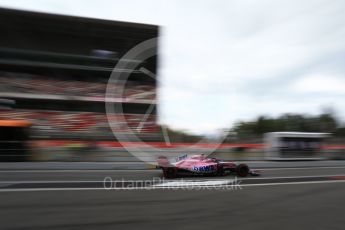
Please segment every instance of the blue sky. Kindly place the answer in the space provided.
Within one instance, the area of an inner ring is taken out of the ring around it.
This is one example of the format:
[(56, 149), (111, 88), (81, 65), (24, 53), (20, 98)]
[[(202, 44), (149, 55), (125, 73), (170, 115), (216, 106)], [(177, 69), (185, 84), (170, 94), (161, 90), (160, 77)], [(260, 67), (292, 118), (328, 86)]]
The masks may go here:
[(0, 6), (64, 14), (154, 24), (162, 26), (160, 42), (161, 65), (158, 73), (161, 83), (159, 90), (160, 122), (176, 128), (198, 133), (211, 134), (222, 128), (231, 126), (235, 121), (252, 119), (260, 115), (274, 116), (288, 112), (311, 114), (319, 114), (324, 107), (332, 107), (341, 121), (345, 120), (345, 0), (290, 0), (286, 1), (266, 0), (214, 0), (169, 0), (165, 1), (153, 0), (99, 0), (95, 1), (91, 0), (20, 0), (12, 1), (0, 0)]

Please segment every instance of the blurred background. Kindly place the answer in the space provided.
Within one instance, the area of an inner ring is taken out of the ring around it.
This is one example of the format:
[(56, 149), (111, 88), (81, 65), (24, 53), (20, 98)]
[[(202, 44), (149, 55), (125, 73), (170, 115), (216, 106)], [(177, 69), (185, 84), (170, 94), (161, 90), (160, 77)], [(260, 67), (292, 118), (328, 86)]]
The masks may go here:
[[(141, 148), (150, 146), (163, 153), (205, 151), (217, 144), (217, 148), (213, 155), (228, 159), (262, 160), (271, 158), (297, 158), (342, 159), (345, 147), (344, 97), (345, 81), (342, 61), (345, 49), (342, 39), (345, 32), (342, 13), (345, 5), (339, 2), (316, 1), (293, 8), (279, 6), (268, 1), (258, 4), (258, 9), (246, 2), (220, 2), (211, 6), (206, 0), (196, 4), (194, 10), (183, 10), (181, 0), (164, 4), (154, 1), (123, 3), (115, 7), (111, 1), (102, 1), (98, 9), (93, 12), (94, 2), (73, 2), (74, 7), (52, 1), (36, 3), (26, 1), (14, 3), (2, 1), (0, 12), (0, 95), (1, 161), (138, 161), (124, 147), (135, 146)], [(128, 63), (139, 63), (135, 69), (117, 69), (116, 65), (126, 52), (142, 42), (157, 37), (158, 41), (156, 55), (146, 60), (124, 60)], [(123, 114), (105, 114), (105, 93), (107, 84), (118, 93), (111, 100), (114, 105), (122, 105)], [(113, 71), (117, 73), (129, 73), (128, 79), (107, 83)], [(117, 135), (126, 137), (126, 142), (117, 139)], [(147, 75), (143, 69), (153, 73)], [(157, 15), (151, 15), (156, 8)], [(132, 10), (133, 3), (138, 4)]]
[[(165, 229), (230, 229), (344, 229), (345, 192), (345, 0), (339, 0), (187, 0), (0, 0), (0, 229)], [(186, 168), (180, 164), (167, 164), (167, 159), (175, 162), (200, 153), (220, 159), (205, 159), (201, 155), (185, 160)], [(143, 58), (139, 55), (125, 56), (132, 50), (152, 55)], [(240, 177), (241, 168), (253, 170), (248, 177)], [(223, 176), (224, 165), (238, 172)], [(191, 170), (198, 173), (188, 176), (181, 173)], [(156, 166), (157, 156), (161, 163), (162, 169)], [(171, 173), (178, 178), (167, 178)]]

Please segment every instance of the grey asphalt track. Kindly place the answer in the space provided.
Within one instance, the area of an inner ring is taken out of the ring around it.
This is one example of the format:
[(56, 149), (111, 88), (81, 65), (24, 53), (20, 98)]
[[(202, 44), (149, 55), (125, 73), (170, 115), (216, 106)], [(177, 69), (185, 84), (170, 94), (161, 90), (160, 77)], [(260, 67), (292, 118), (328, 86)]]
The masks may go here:
[(14, 192), (2, 193), (0, 198), (1, 202), (0, 214), (1, 218), (1, 229), (138, 229), (323, 229), (343, 229), (345, 222), (344, 218), (345, 206), (344, 192), (345, 188), (345, 183), (327, 184), (291, 185), (274, 186), (248, 187), (239, 190), (154, 190), (148, 191), (144, 190), (130, 191), (58, 191), (36, 192)]
[[(63, 190), (39, 190), (35, 191), (25, 190), (20, 191), (12, 190), (0, 192), (0, 229), (232, 229), (344, 229), (345, 195), (345, 167), (339, 166), (331, 167), (275, 168), (261, 169), (262, 177), (243, 179), (243, 185), (250, 185), (235, 189), (210, 189), (192, 190), (188, 189), (116, 190)], [(1, 187), (29, 181), (29, 186), (34, 182), (62, 182), (53, 185), (69, 188), (69, 182), (78, 181), (101, 181), (108, 175), (115, 180), (123, 178), (127, 180), (149, 180), (156, 177), (161, 177), (161, 172), (157, 170), (22, 170), (12, 171), (2, 170), (0, 174)], [(189, 180), (227, 180), (235, 177), (229, 176), (218, 178), (185, 178)], [(338, 178), (330, 182), (328, 178)]]

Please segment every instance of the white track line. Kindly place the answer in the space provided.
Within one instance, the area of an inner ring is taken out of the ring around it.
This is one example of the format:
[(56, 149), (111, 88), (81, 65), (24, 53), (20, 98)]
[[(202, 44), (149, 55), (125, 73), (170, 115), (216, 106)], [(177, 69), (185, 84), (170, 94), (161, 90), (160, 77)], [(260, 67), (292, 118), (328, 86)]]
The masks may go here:
[(278, 168), (257, 168), (258, 171), (262, 170), (265, 171), (275, 171), (292, 170), (304, 170), (321, 169), (339, 169), (344, 168), (345, 170), (345, 166), (319, 166), (315, 167), (309, 166), (311, 167), (294, 167)]
[[(177, 189), (181, 189), (190, 190), (189, 186), (182, 186), (180, 187), (176, 186), (168, 187), (170, 186), (165, 186), (159, 187), (161, 186), (150, 185), (152, 186), (142, 187), (116, 187), (108, 189), (102, 188), (28, 188), (6, 189), (0, 189), (0, 192), (29, 192), (34, 191), (32, 192), (41, 191), (83, 191), (102, 190), (106, 191), (119, 190), (145, 190), (166, 189), (170, 190)], [(294, 185), (313, 184), (317, 184), (340, 183), (345, 183), (345, 180), (329, 180), (327, 181), (315, 181), (293, 182), (284, 182), (270, 183), (248, 184), (240, 184), (240, 187), (254, 187), (266, 186), (289, 185)], [(220, 186), (216, 188), (223, 188)], [(191, 184), (191, 185), (196, 186), (195, 184)]]
[[(223, 181), (227, 181), (232, 180), (235, 178), (240, 181), (251, 180), (255, 180), (276, 179), (283, 179), (304, 178), (329, 177), (345, 176), (345, 174), (334, 174), (330, 175), (324, 175), (302, 176), (292, 176), (270, 177), (245, 177), (247, 178), (237, 177), (218, 178), (212, 179), (186, 179), (178, 180), (180, 179), (172, 180), (168, 180), (161, 178), (156, 178), (137, 180), (129, 180), (115, 179), (114, 177), (113, 181), (116, 182), (127, 183), (125, 182), (133, 183), (137, 182), (154, 181), (158, 182), (161, 181), (165, 183), (176, 182), (202, 182)], [(104, 181), (105, 180), (101, 180), (79, 181), (60, 181), (62, 180), (52, 181), (43, 180), (41, 181), (34, 181), (30, 180), (32, 181), (0, 181), (0, 184), (10, 184), (31, 183), (103, 183)]]
[[(87, 191), (98, 190), (102, 190), (106, 191), (106, 189), (102, 188), (28, 188), (24, 189), (0, 189), (0, 193), (3, 192), (32, 192), (49, 191)], [(115, 190), (117, 189), (113, 189), (111, 190)]]
[(257, 180), (274, 179), (285, 179), (302, 178), (309, 178), (326, 177), (332, 177), (341, 176), (345, 176), (345, 174), (336, 174), (334, 175), (321, 175), (305, 176), (288, 176), (272, 177), (252, 177), (240, 178), (237, 179), (241, 180)]
[(272, 183), (254, 184), (242, 184), (239, 186), (244, 187), (250, 187), (267, 186), (284, 185), (293, 185), (310, 184), (315, 184), (332, 183), (345, 183), (345, 180), (329, 180), (327, 181), (313, 181), (299, 182), (295, 182), (277, 183)]
[(144, 172), (150, 171), (148, 172), (155, 172), (154, 170), (148, 169), (105, 169), (74, 169), (62, 170), (56, 169), (48, 170), (50, 169), (45, 170), (41, 170), (37, 169), (38, 170), (34, 170), (26, 169), (28, 170), (23, 169), (25, 170), (0, 170), (0, 174), (3, 173), (44, 173), (55, 172), (59, 173), (72, 172), (78, 173), (79, 172), (141, 172), (145, 171)]
[[(0, 184), (14, 184), (29, 183), (27, 184), (34, 183), (43, 183), (41, 184), (48, 183), (96, 183), (94, 182), (98, 183), (103, 182), (103, 180), (101, 181), (97, 180), (99, 181), (49, 181), (43, 180), (41, 181), (0, 181)], [(120, 179), (119, 182), (122, 182)], [(113, 180), (116, 181), (118, 180)], [(128, 181), (123, 181), (126, 182)]]
[[(187, 187), (180, 187), (182, 188), (175, 187), (171, 188), (163, 187), (143, 187), (141, 188), (112, 188), (108, 190), (107, 190), (103, 188), (40, 188), (18, 189), (0, 189), (0, 193), (3, 192), (32, 192), (53, 191), (90, 191), (101, 190), (105, 191), (122, 190), (155, 190), (159, 189), (164, 190), (174, 190), (178, 189), (190, 191), (194, 190)], [(316, 184), (341, 183), (345, 183), (345, 180), (333, 180), (329, 181), (320, 181), (298, 182), (276, 183), (254, 184), (249, 184), (239, 185), (242, 187), (254, 187), (267, 186), (288, 185), (295, 185)], [(195, 190), (199, 190), (201, 191), (206, 189), (202, 189), (198, 188)], [(213, 190), (211, 189), (213, 188), (209, 189), (207, 190)], [(220, 188), (222, 187), (218, 187), (216, 188)]]

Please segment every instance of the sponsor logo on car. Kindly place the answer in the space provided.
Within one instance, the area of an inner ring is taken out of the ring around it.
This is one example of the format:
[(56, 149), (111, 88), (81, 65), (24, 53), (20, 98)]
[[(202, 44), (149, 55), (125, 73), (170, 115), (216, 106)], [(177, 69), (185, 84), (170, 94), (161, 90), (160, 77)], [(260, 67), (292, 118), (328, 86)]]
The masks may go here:
[(206, 172), (215, 171), (216, 168), (215, 165), (208, 165), (206, 166), (193, 166), (192, 169), (193, 171), (200, 172)]

